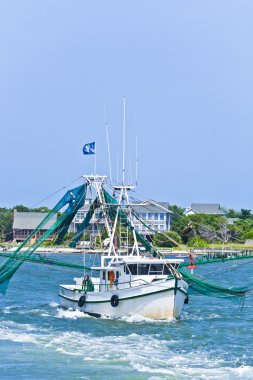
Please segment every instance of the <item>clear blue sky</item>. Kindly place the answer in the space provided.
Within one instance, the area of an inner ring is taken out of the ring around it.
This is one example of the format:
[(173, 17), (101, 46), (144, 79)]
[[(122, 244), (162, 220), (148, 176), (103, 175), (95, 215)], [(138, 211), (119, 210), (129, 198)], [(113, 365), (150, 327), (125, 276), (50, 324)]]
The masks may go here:
[(139, 138), (139, 197), (167, 201), (185, 206), (193, 202), (217, 202), (227, 207), (253, 209), (252, 143), (253, 135), (253, 2), (244, 0), (190, 0), (164, 1), (132, 0), (123, 1), (47, 0), (0, 0), (0, 167), (1, 171), (0, 206), (11, 206), (22, 203), (29, 206), (82, 174), (92, 172), (93, 160), (82, 155), (82, 145), (93, 140), (97, 141), (97, 164), (100, 174), (109, 173), (103, 106), (105, 100), (107, 110), (113, 166), (113, 177), (116, 178), (117, 154), (121, 155), (122, 116), (123, 95), (127, 100), (127, 164), (130, 155), (134, 172), (134, 136), (137, 129)]

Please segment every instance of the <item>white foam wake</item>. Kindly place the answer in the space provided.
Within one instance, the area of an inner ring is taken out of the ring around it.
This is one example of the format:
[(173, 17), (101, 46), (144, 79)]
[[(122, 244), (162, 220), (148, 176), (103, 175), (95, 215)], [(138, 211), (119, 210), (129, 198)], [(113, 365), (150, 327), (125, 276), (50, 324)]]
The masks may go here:
[[(43, 348), (50, 352), (57, 352), (62, 355), (80, 357), (84, 362), (94, 366), (101, 364), (110, 368), (125, 365), (133, 370), (150, 375), (149, 379), (169, 379), (184, 380), (188, 379), (209, 380), (236, 380), (238, 379), (253, 380), (253, 367), (245, 365), (236, 366), (232, 361), (229, 362), (224, 359), (221, 352), (212, 352), (201, 349), (190, 350), (184, 349), (180, 350), (177, 346), (178, 342), (170, 339), (165, 339), (161, 334), (151, 335), (145, 334), (145, 330), (141, 333), (132, 333), (124, 336), (124, 331), (117, 331), (118, 335), (96, 336), (96, 331), (90, 333), (79, 331), (75, 331), (75, 318), (80, 318), (77, 312), (67, 311), (63, 311), (64, 315), (58, 318), (68, 318), (68, 312), (73, 320), (71, 331), (57, 331), (50, 329), (40, 328), (27, 324), (18, 324), (14, 322), (6, 321), (2, 322), (0, 329), (0, 341), (10, 341), (24, 344), (28, 346), (37, 346), (39, 353)], [(62, 309), (57, 309), (60, 314)]]

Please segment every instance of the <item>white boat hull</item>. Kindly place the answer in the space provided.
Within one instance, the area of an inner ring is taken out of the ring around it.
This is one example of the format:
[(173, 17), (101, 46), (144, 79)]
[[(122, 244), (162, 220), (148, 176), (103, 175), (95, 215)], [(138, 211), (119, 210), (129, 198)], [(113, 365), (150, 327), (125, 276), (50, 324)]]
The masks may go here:
[[(139, 315), (147, 318), (156, 319), (165, 319), (178, 318), (180, 315), (187, 296), (188, 285), (182, 280), (169, 279), (171, 280), (163, 280), (141, 286), (131, 287), (124, 289), (120, 289), (98, 292), (85, 292), (79, 289), (74, 285), (61, 285), (59, 294), (62, 306), (66, 308), (70, 308), (74, 310), (80, 310), (86, 313), (99, 316), (104, 315), (110, 317), (120, 317), (130, 315)], [(118, 299), (118, 306), (112, 306), (111, 299), (113, 295), (117, 295)], [(78, 302), (81, 296), (85, 296), (85, 301), (82, 307), (78, 307)]]

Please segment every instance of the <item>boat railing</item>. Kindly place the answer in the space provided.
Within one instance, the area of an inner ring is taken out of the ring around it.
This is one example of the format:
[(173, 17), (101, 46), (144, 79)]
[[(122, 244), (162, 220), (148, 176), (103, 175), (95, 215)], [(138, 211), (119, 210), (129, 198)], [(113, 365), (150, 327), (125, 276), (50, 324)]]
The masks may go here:
[(141, 283), (138, 285), (147, 285), (151, 282), (149, 282), (143, 279), (134, 279), (136, 280), (132, 280), (121, 282), (114, 281), (114, 283), (108, 283), (100, 284), (99, 287), (99, 291), (101, 291), (101, 288), (108, 291), (111, 290), (115, 290), (119, 289), (120, 290), (133, 287), (135, 286), (139, 286), (136, 284)]

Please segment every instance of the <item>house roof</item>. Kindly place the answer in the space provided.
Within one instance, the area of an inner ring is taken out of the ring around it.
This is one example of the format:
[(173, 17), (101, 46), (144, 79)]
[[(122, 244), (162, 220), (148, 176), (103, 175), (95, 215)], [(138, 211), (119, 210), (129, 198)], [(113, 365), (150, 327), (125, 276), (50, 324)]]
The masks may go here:
[[(156, 213), (172, 213), (172, 211), (168, 210), (169, 203), (167, 202), (157, 202), (153, 200), (148, 200), (141, 202), (139, 206), (133, 205), (132, 208), (133, 210), (137, 212), (144, 212), (149, 213), (147, 212)], [(90, 208), (91, 204), (86, 204), (78, 211), (81, 211), (88, 212), (89, 208)]]
[(221, 215), (225, 215), (225, 212), (220, 208), (220, 204), (208, 204), (192, 203), (190, 207), (192, 210), (198, 213), (208, 214)]
[[(14, 212), (13, 230), (14, 229), (25, 229), (34, 230), (38, 225), (48, 214), (49, 213), (33, 212)], [(44, 229), (46, 230), (52, 227), (57, 218), (57, 215), (53, 215), (50, 221), (47, 222), (43, 228)]]
[(167, 202), (157, 202), (152, 200), (148, 200), (143, 202), (139, 205), (137, 206), (132, 206), (132, 209), (137, 212), (144, 212), (149, 213), (147, 212), (154, 213), (162, 213), (160, 212), (167, 213), (172, 213), (172, 211), (168, 210), (169, 203)]

